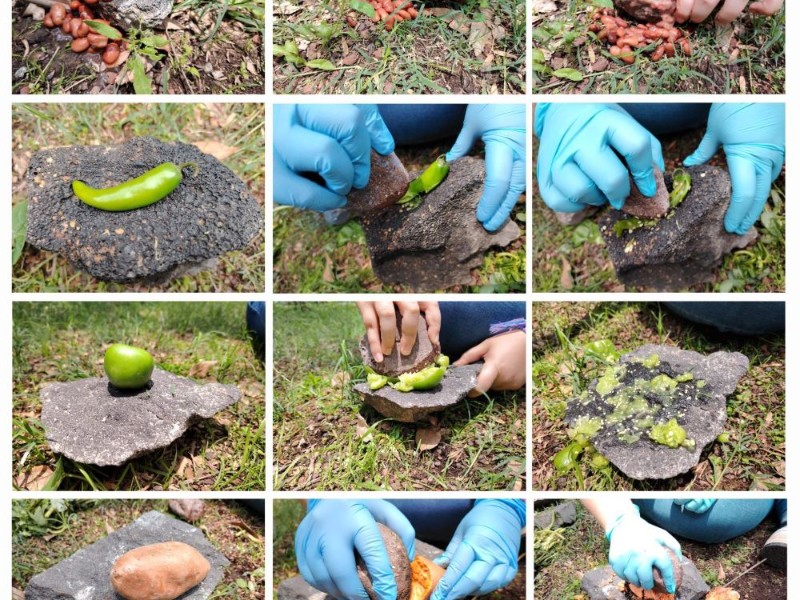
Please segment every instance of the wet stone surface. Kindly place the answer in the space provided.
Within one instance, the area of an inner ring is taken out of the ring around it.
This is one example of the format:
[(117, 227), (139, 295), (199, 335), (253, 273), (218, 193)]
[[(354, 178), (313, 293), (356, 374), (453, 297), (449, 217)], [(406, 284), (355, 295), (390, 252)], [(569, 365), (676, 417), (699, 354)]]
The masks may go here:
[[(633, 600), (635, 596), (626, 592), (626, 583), (614, 573), (610, 565), (606, 565), (592, 570), (584, 574), (581, 583), (581, 588), (588, 596), (590, 600)], [(710, 588), (704, 581), (699, 571), (692, 561), (684, 556), (681, 562), (683, 573), (682, 583), (675, 596), (675, 600), (702, 600)]]
[[(684, 169), (692, 176), (692, 187), (688, 195), (678, 207), (652, 225), (647, 225), (617, 235), (613, 226), (619, 221), (630, 217), (621, 211), (611, 210), (600, 216), (598, 223), (619, 279), (627, 285), (648, 287), (660, 291), (677, 291), (696, 284), (711, 281), (724, 256), (736, 249), (746, 247), (757, 238), (756, 229), (752, 228), (743, 236), (727, 233), (722, 222), (731, 196), (731, 182), (726, 170), (712, 166), (701, 166)], [(667, 187), (671, 189), (671, 176), (666, 176)]]
[[(591, 420), (602, 425), (590, 439), (595, 448), (628, 477), (635, 479), (666, 479), (684, 473), (696, 465), (704, 448), (722, 432), (727, 419), (726, 398), (735, 390), (739, 379), (748, 371), (749, 359), (740, 353), (717, 352), (707, 356), (669, 346), (648, 344), (622, 357), (620, 363), (625, 373), (618, 376), (619, 384), (610, 391), (597, 389), (603, 378), (593, 381), (583, 397), (573, 398), (567, 405), (566, 419), (570, 428), (577, 428)], [(685, 431), (687, 440), (694, 440), (694, 447), (670, 447), (651, 440), (649, 433), (653, 425), (665, 423), (674, 418)], [(636, 388), (636, 379), (648, 381), (662, 373), (673, 379), (687, 373), (692, 375), (692, 380), (676, 383), (674, 391), (665, 392)], [(659, 357), (660, 365), (651, 368), (640, 363), (655, 354)]]
[(481, 196), (485, 175), (484, 160), (467, 156), (451, 163), (449, 174), (442, 184), (425, 196), (421, 206), (415, 210), (390, 209), (380, 213), (365, 215), (362, 220), (374, 272), (384, 283), (407, 285), (417, 292), (429, 292), (456, 285), (470, 284), (472, 280), (470, 270), (483, 264), (484, 255), (491, 247), (505, 247), (520, 236), (519, 227), (509, 219), (498, 232), (488, 233), (476, 218), (476, 209)]
[(32, 578), (25, 591), (25, 600), (124, 600), (112, 588), (109, 577), (114, 562), (123, 554), (141, 546), (170, 541), (182, 542), (193, 547), (211, 563), (211, 570), (207, 576), (198, 586), (179, 596), (179, 600), (205, 600), (209, 598), (223, 576), (225, 568), (230, 564), (227, 558), (214, 548), (199, 529), (155, 510), (144, 514), (134, 522), (111, 533), (106, 537), (82, 549), (56, 565)]
[[(203, 153), (195, 146), (179, 143), (164, 143), (152, 138), (134, 138), (119, 146), (81, 146), (43, 150), (33, 156), (27, 174), (27, 187), (29, 196), (27, 241), (38, 248), (60, 253), (76, 267), (101, 280), (123, 282), (146, 281), (163, 281), (191, 270), (230, 251), (244, 248), (263, 228), (263, 209), (252, 196), (244, 182), (214, 157)], [(184, 169), (182, 183), (167, 197), (149, 206), (130, 211), (118, 212), (103, 211), (86, 205), (73, 194), (71, 184), (76, 179), (98, 188), (114, 186), (139, 176), (164, 162), (182, 163), (193, 162), (199, 166), (196, 177), (191, 167)]]
[(385, 417), (403, 422), (412, 423), (424, 418), (427, 414), (440, 411), (457, 404), (464, 399), (475, 384), (477, 373), (481, 370), (481, 363), (461, 366), (450, 366), (438, 387), (429, 390), (400, 392), (388, 385), (378, 390), (370, 390), (367, 383), (357, 383), (354, 387), (364, 401)]
[(134, 458), (167, 446), (177, 439), (192, 425), (202, 419), (208, 418), (239, 400), (240, 392), (235, 386), (216, 383), (201, 384), (156, 368), (153, 373), (150, 387), (135, 391), (114, 389), (106, 378), (89, 378), (71, 382), (44, 385), (41, 391), (42, 412), (41, 419), (47, 440), (52, 450), (78, 462), (103, 466), (118, 466)]

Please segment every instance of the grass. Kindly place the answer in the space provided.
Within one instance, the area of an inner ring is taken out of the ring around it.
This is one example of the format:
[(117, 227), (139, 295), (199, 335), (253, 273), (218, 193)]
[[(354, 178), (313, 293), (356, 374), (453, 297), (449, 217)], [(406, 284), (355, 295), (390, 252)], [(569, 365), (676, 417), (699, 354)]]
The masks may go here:
[[(785, 339), (783, 333), (754, 338), (723, 334), (681, 320), (655, 303), (608, 303), (535, 303), (533, 309), (534, 352), (533, 357), (533, 434), (536, 441), (532, 469), (535, 489), (585, 490), (781, 490), (785, 488)], [(750, 359), (750, 368), (728, 399), (727, 442), (715, 441), (704, 450), (697, 467), (685, 474), (671, 479), (634, 481), (612, 467), (595, 468), (587, 460), (581, 463), (577, 472), (560, 475), (553, 468), (552, 457), (570, 441), (564, 421), (567, 402), (586, 388), (604, 366), (586, 354), (584, 348), (589, 342), (609, 339), (622, 354), (646, 343), (667, 344), (707, 354), (720, 350), (741, 352)]]
[[(129, 524), (146, 512), (153, 510), (167, 513), (167, 500), (112, 500), (70, 501), (46, 500), (14, 500), (12, 510), (13, 559), (12, 586), (17, 590), (23, 590), (31, 578), (81, 549), (103, 538), (111, 532)], [(196, 524), (211, 543), (231, 561), (211, 598), (228, 598), (263, 599), (265, 595), (265, 569), (264, 522), (262, 516), (256, 516), (234, 501), (205, 500), (205, 513)], [(37, 528), (35, 522), (40, 521), (43, 514), (53, 515), (50, 520), (58, 526), (52, 528)]]
[[(581, 579), (586, 572), (608, 564), (608, 545), (600, 528), (592, 517), (579, 502), (576, 502), (577, 521), (572, 525), (555, 529), (536, 527), (534, 531), (534, 548), (548, 547), (547, 562), (540, 562), (541, 553), (536, 553), (535, 580), (536, 597), (545, 600), (587, 600), (588, 596), (580, 590)], [(751, 532), (722, 544), (710, 545), (679, 539), (683, 554), (694, 562), (708, 586), (724, 585), (758, 561), (761, 547), (775, 527), (771, 519), (767, 520)], [(787, 575), (763, 564), (735, 582), (732, 587), (740, 592), (743, 598), (786, 598)], [(535, 502), (535, 512), (539, 513), (550, 504)]]
[[(37, 151), (56, 146), (118, 144), (137, 136), (154, 136), (164, 141), (197, 144), (219, 159), (247, 184), (254, 197), (261, 203), (265, 197), (264, 140), (265, 114), (262, 104), (71, 104), (33, 104), (17, 105), (12, 108), (13, 143), (12, 176), (12, 205), (26, 202), (27, 186), (25, 175), (32, 155)], [(78, 292), (161, 291), (184, 292), (255, 292), (264, 290), (265, 268), (264, 235), (259, 235), (243, 250), (228, 253), (221, 257), (215, 270), (179, 277), (166, 284), (126, 284), (103, 282), (73, 269), (62, 256), (27, 246), (13, 269), (12, 284), (14, 292)]]
[[(587, 218), (577, 225), (565, 226), (557, 222), (554, 212), (547, 207), (536, 189), (533, 194), (533, 228), (532, 235), (537, 267), (533, 272), (533, 290), (541, 292), (604, 292), (649, 291), (642, 287), (624, 285), (617, 278), (602, 235), (596, 223), (597, 216)], [(725, 256), (711, 281), (692, 285), (689, 291), (704, 292), (783, 292), (786, 288), (785, 258), (786, 254), (785, 175), (781, 174), (773, 185), (765, 210), (755, 225), (758, 235), (757, 241), (744, 249), (736, 250)], [(681, 160), (692, 152), (702, 137), (702, 129), (660, 137), (668, 173), (678, 167)], [(709, 163), (725, 168), (724, 154), (721, 150)], [(538, 155), (538, 140), (534, 138), (534, 155)]]
[[(673, 57), (654, 62), (644, 53), (637, 51), (634, 65), (627, 65), (609, 53), (608, 46), (587, 30), (592, 15), (601, 2), (588, 0), (559, 0), (557, 11), (533, 15), (533, 89), (535, 93), (634, 94), (704, 93), (729, 94), (785, 94), (785, 8), (772, 18), (745, 13), (728, 31), (715, 28), (712, 18), (699, 25), (681, 26), (686, 30), (693, 49), (689, 57), (679, 52)], [(733, 34), (733, 44), (725, 47), (726, 34)]]
[(273, 420), (274, 490), (481, 490), (524, 489), (525, 392), (499, 393), (465, 402), (442, 412), (437, 421), (443, 434), (441, 442), (431, 451), (417, 451), (416, 426), (384, 419), (361, 401), (351, 385), (366, 377), (356, 345), (365, 330), (355, 305), (340, 303), (303, 303), (299, 304), (276, 304), (274, 308), (274, 331), (275, 335)]
[[(344, 0), (300, 0), (298, 12), (287, 15), (276, 14), (274, 28), (274, 88), (276, 93), (341, 94), (520, 94), (525, 92), (525, 3), (518, 0), (467, 0), (463, 3), (424, 10), (416, 20), (402, 22), (389, 33), (381, 26), (372, 24), (367, 17), (351, 10)], [(347, 24), (348, 15), (356, 25), (356, 29)]]
[[(201, 303), (97, 303), (93, 302), (47, 303), (16, 302), (13, 308), (13, 481), (16, 489), (41, 490), (265, 490), (265, 442), (264, 369), (251, 350), (244, 319), (244, 303), (205, 302)], [(50, 451), (41, 423), (39, 392), (44, 384), (103, 375), (102, 356), (108, 344), (121, 341), (150, 350), (159, 368), (203, 382), (215, 381), (236, 385), (243, 395), (236, 404), (190, 428), (184, 435), (169, 446), (115, 468), (80, 464)]]

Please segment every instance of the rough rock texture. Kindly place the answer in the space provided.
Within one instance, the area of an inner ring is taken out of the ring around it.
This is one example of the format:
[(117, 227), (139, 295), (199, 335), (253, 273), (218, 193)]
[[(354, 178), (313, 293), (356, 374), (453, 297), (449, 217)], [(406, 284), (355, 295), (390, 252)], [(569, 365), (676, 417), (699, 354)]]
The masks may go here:
[(354, 189), (347, 197), (348, 204), (347, 208), (354, 214), (362, 214), (370, 212), (383, 210), (391, 206), (404, 195), (408, 188), (410, 180), (409, 174), (395, 153), (383, 156), (372, 150), (371, 157), (370, 179), (367, 186), (360, 190)]
[(368, 339), (366, 335), (360, 341), (359, 348), (365, 364), (377, 373), (396, 378), (401, 373), (414, 372), (433, 364), (440, 353), (440, 346), (432, 344), (428, 335), (427, 324), (423, 316), (419, 316), (419, 321), (417, 337), (411, 352), (408, 356), (403, 356), (400, 352), (401, 314), (395, 308), (397, 323), (396, 328), (397, 332), (396, 341), (391, 353), (385, 356), (382, 362), (375, 361), (370, 350)]
[[(716, 352), (708, 356), (670, 346), (647, 344), (622, 357), (621, 363), (635, 363), (656, 353), (661, 361), (660, 370), (666, 364), (677, 374), (692, 372), (695, 381), (704, 380), (705, 384), (697, 398), (687, 403), (677, 399), (672, 406), (662, 409), (662, 415), (677, 415), (679, 424), (685, 429), (687, 438), (695, 441), (694, 451), (681, 446), (674, 449), (654, 442), (645, 435), (638, 441), (629, 443), (618, 440), (617, 433), (624, 424), (615, 425), (606, 423), (591, 440), (596, 449), (627, 476), (636, 480), (670, 478), (684, 473), (696, 465), (704, 448), (722, 432), (727, 418), (726, 397), (735, 390), (739, 380), (748, 370), (749, 360), (741, 353)], [(596, 390), (597, 379), (589, 387), (589, 401), (584, 403), (577, 399), (570, 400), (565, 419), (573, 427), (581, 416), (605, 416), (609, 411)]]
[(569, 500), (541, 511), (536, 512), (534, 519), (534, 527), (540, 529), (557, 528), (570, 525), (576, 521), (576, 510), (574, 501)]
[(153, 373), (150, 387), (143, 390), (122, 391), (110, 386), (107, 378), (89, 378), (71, 382), (45, 385), (41, 391), (42, 412), (41, 419), (49, 445), (54, 452), (62, 454), (75, 461), (102, 466), (118, 466), (134, 458), (168, 445), (178, 438), (195, 422), (210, 417), (239, 400), (240, 392), (235, 386), (216, 383), (201, 384), (156, 368)]
[[(581, 588), (589, 596), (589, 600), (629, 600), (630, 596), (625, 594), (626, 583), (614, 573), (610, 565), (606, 565), (592, 570), (584, 574), (581, 583)], [(694, 563), (684, 556), (681, 563), (683, 575), (682, 583), (675, 596), (675, 600), (702, 600), (710, 588), (703, 580), (701, 575)]]
[(174, 499), (176, 500), (169, 500), (168, 507), (170, 511), (186, 521), (192, 522), (196, 521), (202, 517), (205, 508), (204, 501), (200, 499)]
[(180, 596), (180, 600), (207, 600), (221, 579), (229, 561), (211, 545), (200, 530), (181, 521), (152, 510), (143, 515), (131, 524), (117, 530), (95, 543), (82, 549), (56, 565), (32, 578), (25, 591), (25, 600), (123, 600), (113, 591), (109, 578), (113, 562), (123, 554), (140, 546), (169, 541), (179, 541), (194, 547), (211, 563), (211, 570), (207, 577), (195, 588)]
[(142, 26), (162, 29), (163, 22), (172, 12), (174, 0), (112, 0), (112, 5), (115, 10), (115, 17), (114, 22), (128, 27), (139, 28)]
[[(244, 182), (214, 157), (203, 153), (195, 146), (179, 143), (167, 144), (152, 138), (134, 138), (119, 146), (81, 146), (50, 149), (38, 152), (32, 157), (27, 176), (29, 197), (27, 241), (38, 248), (61, 253), (75, 266), (102, 280), (115, 281), (164, 280), (232, 250), (244, 248), (263, 228), (263, 210), (252, 196)], [(90, 207), (73, 195), (71, 185), (73, 179), (79, 179), (94, 187), (113, 186), (138, 176), (168, 160), (174, 163), (195, 162), (199, 166), (196, 178), (191, 168), (185, 169), (182, 183), (168, 196), (155, 204), (132, 211), (110, 212)]]
[(666, 16), (671, 16), (674, 12), (676, 8), (676, 0), (614, 0), (614, 5), (636, 19), (643, 21), (653, 22), (657, 22), (661, 20)]
[[(692, 188), (686, 198), (675, 210), (652, 226), (643, 227), (623, 233), (619, 238), (613, 230), (613, 225), (621, 219), (628, 218), (622, 211), (611, 210), (600, 217), (599, 224), (618, 277), (624, 284), (651, 287), (659, 291), (676, 291), (695, 284), (711, 280), (723, 257), (735, 249), (745, 247), (756, 239), (757, 234), (754, 228), (742, 236), (728, 233), (724, 230), (723, 219), (729, 203), (731, 188), (729, 174), (723, 169), (712, 166), (701, 166), (686, 169), (692, 176)], [(671, 188), (671, 180), (667, 176), (667, 186)]]
[(380, 213), (365, 215), (362, 222), (372, 260), (373, 270), (384, 283), (409, 285), (415, 292), (428, 292), (455, 285), (472, 283), (470, 270), (482, 264), (485, 252), (492, 247), (505, 247), (520, 236), (520, 229), (511, 219), (496, 233), (488, 233), (475, 216), (485, 177), (484, 160), (467, 157), (452, 162), (449, 174), (443, 183), (425, 197), (421, 206), (415, 210), (390, 209)]
[[(665, 548), (666, 551), (673, 565), (673, 573), (676, 589), (678, 589), (682, 586), (683, 576), (683, 567), (681, 562), (677, 555), (669, 548)], [(661, 573), (657, 568), (653, 568), (654, 584), (653, 590), (660, 593), (668, 593)]]
[(656, 195), (651, 198), (644, 196), (639, 190), (634, 180), (631, 177), (630, 184), (631, 194), (626, 200), (621, 210), (630, 215), (645, 218), (653, 218), (662, 216), (666, 214), (670, 208), (669, 201), (669, 192), (667, 189), (663, 173), (658, 167), (654, 165), (654, 172), (657, 185)]
[(450, 367), (438, 387), (429, 390), (406, 392), (400, 392), (387, 385), (378, 390), (371, 391), (366, 383), (359, 383), (353, 387), (361, 396), (364, 401), (384, 416), (403, 422), (411, 423), (420, 420), (430, 413), (443, 410), (460, 402), (475, 385), (476, 377), (482, 365), (478, 364)]
[[(410, 596), (412, 580), (411, 566), (404, 543), (397, 533), (385, 525), (378, 523), (394, 576), (397, 587), (397, 598), (401, 600), (406, 599)], [(374, 590), (371, 577), (366, 564), (359, 555), (356, 560), (358, 577), (368, 595), (371, 600), (380, 600), (380, 595)]]
[(598, 212), (599, 208), (594, 206), (590, 206), (575, 212), (564, 212), (554, 211), (556, 219), (561, 225), (568, 226), (576, 225)]
[[(297, 576), (284, 580), (279, 584), (277, 596), (278, 600), (335, 600), (335, 598), (326, 594), (309, 585), (301, 577)], [(415, 541), (415, 555), (432, 559), (441, 554), (442, 550), (419, 540)]]

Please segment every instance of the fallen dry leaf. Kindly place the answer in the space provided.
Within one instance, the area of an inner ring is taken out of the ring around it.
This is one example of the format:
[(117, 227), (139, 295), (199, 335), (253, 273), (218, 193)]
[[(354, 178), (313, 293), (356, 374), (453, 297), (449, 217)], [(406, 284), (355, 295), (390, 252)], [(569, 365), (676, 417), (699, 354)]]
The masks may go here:
[(200, 361), (192, 366), (189, 371), (188, 376), (193, 377), (203, 378), (207, 377), (209, 372), (210, 368), (218, 364), (218, 361)]
[(561, 256), (562, 266), (561, 276), (560, 279), (560, 283), (563, 288), (568, 290), (573, 288), (574, 283), (573, 278), (571, 272), (571, 266), (568, 260), (563, 256)]
[(350, 374), (345, 371), (340, 371), (335, 374), (331, 380), (331, 387), (343, 387), (348, 385), (350, 381)]
[(15, 479), (15, 484), (20, 488), (32, 491), (41, 491), (46, 485), (53, 473), (53, 470), (47, 466), (39, 465), (31, 467), (28, 472), (18, 475)]
[(415, 440), (418, 451), (423, 451), (430, 450), (438, 446), (441, 441), (442, 434), (440, 428), (418, 428), (416, 432)]
[(194, 145), (201, 150), (201, 151), (214, 157), (221, 161), (225, 160), (240, 150), (236, 147), (228, 146), (216, 140), (203, 141), (195, 142)]
[(372, 433), (369, 426), (364, 418), (360, 413), (356, 417), (356, 432), (358, 436), (362, 442), (370, 442), (372, 439)]

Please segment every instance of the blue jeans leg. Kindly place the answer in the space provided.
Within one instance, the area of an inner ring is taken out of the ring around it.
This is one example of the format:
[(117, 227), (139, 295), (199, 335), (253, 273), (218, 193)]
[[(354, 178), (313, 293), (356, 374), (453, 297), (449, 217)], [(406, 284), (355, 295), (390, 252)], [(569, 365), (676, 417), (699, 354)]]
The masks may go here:
[(491, 325), (505, 322), (525, 317), (525, 302), (439, 302), (442, 321), (440, 339), (442, 347), (442, 352), (455, 361), (465, 352), (491, 336), (489, 329)]
[(462, 126), (467, 106), (466, 104), (395, 104), (379, 105), (379, 111), (398, 146), (423, 144), (437, 141), (447, 138), (457, 136)]

